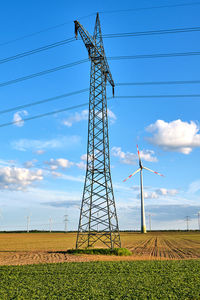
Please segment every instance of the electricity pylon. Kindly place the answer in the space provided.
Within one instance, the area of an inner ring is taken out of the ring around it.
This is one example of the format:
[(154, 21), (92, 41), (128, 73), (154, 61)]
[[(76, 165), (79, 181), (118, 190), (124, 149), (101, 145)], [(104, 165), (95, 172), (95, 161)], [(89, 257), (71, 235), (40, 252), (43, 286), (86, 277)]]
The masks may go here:
[(64, 224), (65, 226), (64, 231), (67, 232), (67, 225), (68, 219), (68, 215), (64, 215)]
[(108, 126), (106, 86), (107, 81), (112, 85), (114, 97), (114, 83), (105, 54), (104, 50), (99, 17), (97, 12), (95, 27), (93, 36), (90, 35), (78, 21), (75, 21), (75, 35), (79, 33), (86, 47), (91, 62), (90, 85), (89, 108), (88, 133), (87, 165), (85, 181), (77, 237), (76, 248), (87, 247), (92, 247), (98, 240), (110, 248), (121, 247), (117, 216), (111, 178), (110, 165)]

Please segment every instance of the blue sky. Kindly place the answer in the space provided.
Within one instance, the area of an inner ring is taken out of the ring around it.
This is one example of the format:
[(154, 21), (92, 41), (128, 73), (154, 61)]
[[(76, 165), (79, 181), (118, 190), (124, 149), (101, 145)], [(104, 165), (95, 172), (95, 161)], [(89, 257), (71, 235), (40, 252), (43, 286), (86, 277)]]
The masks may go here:
[[(111, 163), (111, 169), (120, 229), (140, 229), (139, 175), (137, 175), (125, 183), (121, 181), (137, 168), (136, 143), (141, 151), (144, 165), (165, 174), (164, 178), (145, 172), (144, 179), (146, 213), (152, 213), (152, 229), (185, 229), (186, 225), (184, 219), (187, 214), (191, 217), (190, 228), (198, 228), (197, 214), (200, 209), (200, 178), (198, 168), (200, 153), (199, 110), (199, 98), (151, 98), (146, 99), (113, 99), (108, 102)], [(31, 228), (48, 229), (49, 217), (53, 220), (53, 229), (64, 229), (63, 215), (68, 213), (69, 229), (77, 229), (85, 172), (85, 157), (87, 146), (87, 106), (78, 109), (35, 120), (0, 128), (1, 134), (0, 149), (0, 229), (22, 229), (26, 223), (26, 216), (31, 215)], [(77, 20), (92, 34), (94, 29), (95, 13), (99, 11), (103, 34), (121, 33), (192, 27), (199, 26), (200, 5), (181, 6), (135, 10), (134, 9), (187, 3), (187, 1), (143, 1), (138, 2), (128, 1), (84, 1), (24, 1), (7, 1), (2, 4), (0, 21), (2, 30), (0, 43), (1, 59), (8, 57), (62, 40), (74, 37), (74, 27), (73, 20)], [(89, 88), (90, 62), (10, 85), (0, 87), (1, 110), (39, 100), (83, 89)], [(156, 81), (199, 80), (199, 56), (187, 56), (164, 58), (124, 60), (110, 60), (109, 64), (115, 83)], [(119, 56), (199, 51), (199, 42), (200, 32), (103, 39), (107, 57)], [(82, 41), (78, 40), (71, 43), (16, 60), (1, 64), (0, 83), (87, 58), (87, 52)], [(0, 114), (0, 124), (88, 102), (88, 92), (5, 114)], [(183, 95), (199, 94), (199, 84), (177, 85), (117, 86), (115, 94), (119, 96), (138, 95)], [(108, 86), (107, 97), (111, 97), (111, 88)], [(113, 12), (113, 10), (126, 10), (123, 12)]]

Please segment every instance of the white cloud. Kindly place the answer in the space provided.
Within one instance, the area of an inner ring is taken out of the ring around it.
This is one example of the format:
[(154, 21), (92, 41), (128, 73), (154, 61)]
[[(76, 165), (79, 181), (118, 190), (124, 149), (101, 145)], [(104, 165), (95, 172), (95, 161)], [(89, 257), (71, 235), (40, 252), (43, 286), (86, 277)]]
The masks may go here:
[[(88, 119), (88, 110), (83, 110), (80, 112), (75, 112), (75, 113), (70, 115), (69, 117), (64, 120), (63, 119), (63, 124), (68, 127), (70, 127), (75, 123), (77, 123), (83, 121), (87, 121)], [(107, 110), (108, 118), (110, 119), (111, 123), (113, 123), (115, 122), (117, 118), (115, 114), (109, 109)]]
[(11, 142), (11, 144), (12, 148), (13, 148), (20, 151), (25, 151), (30, 150), (35, 151), (49, 149), (57, 149), (65, 147), (67, 148), (71, 147), (71, 146), (79, 143), (80, 139), (80, 137), (78, 136), (67, 136), (69, 137), (64, 136), (60, 136), (60, 137), (54, 139), (46, 140), (26, 139), (22, 139), (15, 141)]
[(63, 174), (55, 171), (52, 171), (51, 174), (55, 177), (62, 177)]
[(38, 155), (41, 155), (45, 153), (45, 151), (40, 149), (38, 151), (37, 149), (34, 153)]
[[(174, 189), (159, 188), (154, 191), (151, 192), (147, 191), (146, 191), (142, 194), (144, 195), (144, 199), (157, 199), (161, 197), (161, 196), (165, 197), (169, 196), (167, 197), (172, 197), (178, 194), (179, 193), (178, 190)], [(140, 192), (137, 196), (137, 197), (139, 200), (141, 196)]]
[(39, 181), (43, 179), (42, 172), (42, 170), (32, 171), (29, 170), (25, 168), (10, 167), (6, 167), (0, 168), (0, 189), (7, 190), (21, 190), (25, 189), (29, 186), (35, 181)]
[[(137, 154), (129, 152), (123, 152), (121, 149), (121, 147), (113, 147), (111, 150), (111, 154), (116, 157), (119, 157), (121, 162), (121, 163), (128, 164), (136, 164), (137, 160), (138, 162), (138, 158)], [(154, 156), (153, 155), (155, 154), (153, 150), (143, 150), (139, 152), (141, 153), (140, 154), (141, 158), (142, 159), (149, 162), (157, 162), (157, 158)]]
[(15, 124), (12, 124), (18, 127), (22, 127), (24, 124), (24, 122), (22, 118), (23, 116), (27, 116), (28, 114), (29, 113), (25, 110), (21, 110), (23, 111), (19, 111), (14, 114), (13, 119), (13, 123)]
[(69, 168), (73, 165), (74, 165), (74, 163), (69, 161), (69, 160), (63, 158), (53, 159), (53, 158), (49, 160), (51, 161), (46, 161), (44, 162), (45, 164), (50, 166), (51, 170), (55, 170), (59, 168), (60, 168), (64, 169)]
[[(57, 172), (54, 172), (54, 174), (51, 174), (55, 177), (60, 177), (58, 178), (68, 181), (83, 183), (85, 181), (85, 177), (81, 176), (74, 176), (66, 174), (62, 174)], [(57, 173), (57, 176), (56, 175), (55, 173)]]
[(76, 163), (76, 166), (80, 169), (84, 169), (82, 170), (86, 169), (86, 164), (82, 161), (78, 163)]
[(200, 189), (200, 180), (196, 180), (192, 182), (189, 186), (188, 192), (189, 194), (193, 194), (199, 191)]
[(87, 154), (84, 154), (81, 156), (81, 160), (86, 161), (87, 161)]
[(180, 192), (176, 189), (172, 189), (161, 188), (157, 189), (155, 191), (158, 195), (165, 196), (173, 196), (178, 194)]
[(113, 112), (109, 109), (107, 109), (108, 118), (110, 119), (111, 123), (114, 123), (117, 119), (116, 115), (113, 113), (115, 112)]
[(38, 160), (34, 159), (30, 161), (26, 161), (24, 164), (25, 168), (30, 168), (34, 167), (35, 162), (38, 162), (36, 161)]
[(67, 118), (68, 119), (63, 120), (63, 124), (67, 126), (67, 127), (71, 127), (73, 124), (74, 123), (80, 122), (80, 121), (84, 120), (88, 120), (88, 110), (83, 110), (80, 112), (76, 112)]
[(151, 143), (158, 146), (167, 151), (175, 151), (180, 152), (184, 154), (188, 154), (191, 153), (194, 147), (200, 147), (200, 135), (199, 131), (200, 129), (197, 123), (190, 121), (190, 123), (181, 121), (182, 120), (178, 119), (168, 123), (162, 120), (158, 120), (153, 124), (149, 125), (145, 130), (153, 134), (152, 137), (148, 137), (147, 140)]

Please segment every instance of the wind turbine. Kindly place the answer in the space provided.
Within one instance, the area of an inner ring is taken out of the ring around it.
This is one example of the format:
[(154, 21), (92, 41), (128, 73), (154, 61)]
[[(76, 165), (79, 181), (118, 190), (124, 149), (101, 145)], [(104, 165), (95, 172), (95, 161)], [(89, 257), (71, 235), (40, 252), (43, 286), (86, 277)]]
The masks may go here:
[(145, 214), (144, 203), (143, 186), (143, 178), (142, 173), (143, 169), (147, 170), (156, 174), (160, 176), (164, 176), (163, 175), (146, 167), (145, 168), (142, 164), (139, 149), (137, 144), (137, 149), (139, 160), (139, 167), (136, 171), (123, 181), (124, 182), (126, 181), (137, 173), (140, 172), (140, 176), (141, 192), (141, 233), (146, 233), (146, 229)]

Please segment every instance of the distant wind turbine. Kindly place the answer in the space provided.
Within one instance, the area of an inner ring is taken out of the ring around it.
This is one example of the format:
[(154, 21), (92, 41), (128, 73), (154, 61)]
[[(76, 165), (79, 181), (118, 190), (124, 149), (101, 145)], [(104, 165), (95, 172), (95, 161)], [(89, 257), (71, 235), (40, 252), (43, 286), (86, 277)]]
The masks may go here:
[(137, 149), (139, 160), (139, 167), (136, 171), (123, 181), (124, 182), (126, 181), (137, 173), (140, 172), (140, 176), (141, 192), (141, 233), (146, 233), (146, 229), (145, 214), (144, 203), (143, 186), (143, 181), (142, 170), (145, 169), (156, 174), (160, 176), (165, 176), (157, 172), (143, 166), (141, 161), (139, 149), (137, 144)]

